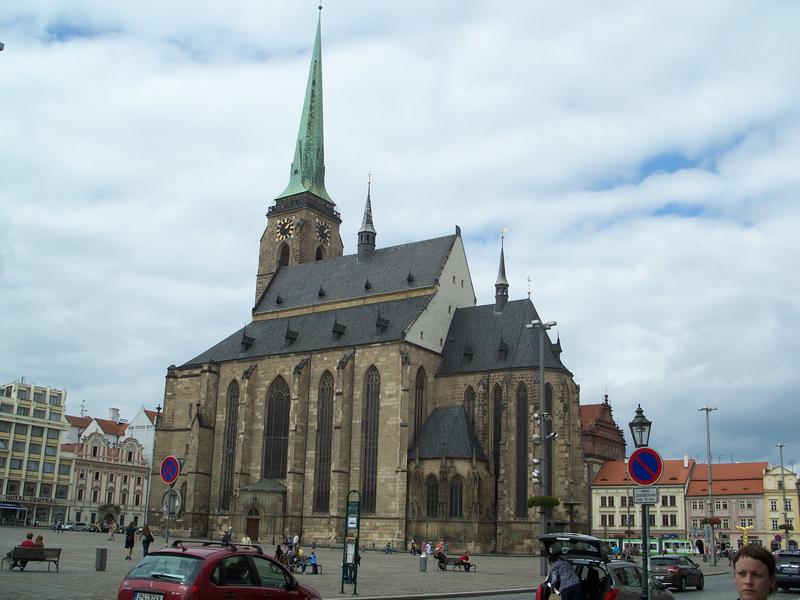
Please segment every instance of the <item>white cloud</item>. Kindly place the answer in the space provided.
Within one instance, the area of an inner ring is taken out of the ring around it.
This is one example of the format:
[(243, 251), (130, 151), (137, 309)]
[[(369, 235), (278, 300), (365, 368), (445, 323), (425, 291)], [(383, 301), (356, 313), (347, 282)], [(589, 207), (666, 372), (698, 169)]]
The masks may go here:
[[(653, 441), (668, 456), (705, 456), (704, 419), (697, 407), (712, 404), (713, 450), (726, 458), (775, 460), (774, 441), (800, 445), (795, 426), (800, 286), (792, 275), (798, 259), (798, 120), (800, 49), (795, 2), (773, 2), (768, 11), (754, 3), (547, 4), (507, 0), (503, 2), (335, 3), (323, 15), (327, 186), (343, 216), (342, 239), (352, 252), (366, 192), (366, 173), (374, 173), (373, 200), (380, 245), (390, 245), (449, 233), (461, 224), (479, 302), (491, 302), (499, 248), (496, 233), (502, 223), (511, 226), (506, 253), (512, 297), (524, 297), (530, 274), (536, 306), (547, 319), (558, 319), (565, 361), (581, 385), (583, 403), (601, 400), (606, 385), (623, 427), (640, 401), (654, 423)], [(68, 389), (71, 411), (84, 399), (93, 413), (117, 404), (128, 414), (162, 400), (165, 366), (190, 358), (247, 322), (252, 304), (258, 244), (267, 207), (287, 182), (316, 17), (316, 3), (243, 2), (203, 6), (188, 2), (117, 4), (88, 1), (0, 7), (6, 50), (0, 55), (1, 127), (6, 144), (0, 167), (0, 351), (3, 381), (21, 377)], [(641, 171), (658, 156), (683, 156), (692, 167), (672, 172)], [(701, 216), (656, 215), (666, 206), (702, 207)]]

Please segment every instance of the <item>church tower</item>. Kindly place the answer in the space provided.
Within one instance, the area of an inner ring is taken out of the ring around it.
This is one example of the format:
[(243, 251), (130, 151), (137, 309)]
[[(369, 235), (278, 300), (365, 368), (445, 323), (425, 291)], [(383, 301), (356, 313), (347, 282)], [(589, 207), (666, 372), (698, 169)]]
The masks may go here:
[(291, 166), (289, 182), (285, 190), (276, 197), (274, 205), (269, 207), (267, 215), (267, 226), (261, 238), (255, 299), (257, 304), (272, 277), (279, 267), (321, 260), (343, 255), (343, 246), (340, 234), (341, 218), (325, 188), (324, 175), (323, 102), (321, 47), (321, 16), (320, 12), (312, 55), (297, 141)]

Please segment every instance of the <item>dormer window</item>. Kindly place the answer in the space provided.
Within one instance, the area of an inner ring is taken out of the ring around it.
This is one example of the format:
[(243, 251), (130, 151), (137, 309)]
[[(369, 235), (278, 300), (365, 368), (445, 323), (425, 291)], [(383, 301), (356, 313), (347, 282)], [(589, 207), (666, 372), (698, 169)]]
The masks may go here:
[(98, 446), (92, 446), (92, 456), (93, 458), (97, 458), (99, 453), (99, 449)]
[(133, 451), (129, 450), (127, 452), (127, 462), (132, 462), (133, 460)]

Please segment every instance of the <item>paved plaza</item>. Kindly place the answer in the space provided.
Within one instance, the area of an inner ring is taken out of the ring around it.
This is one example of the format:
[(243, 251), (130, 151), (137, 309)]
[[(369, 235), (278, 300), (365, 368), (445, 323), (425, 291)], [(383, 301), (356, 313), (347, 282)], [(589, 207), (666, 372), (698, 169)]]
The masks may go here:
[[(35, 533), (44, 535), (46, 547), (62, 547), (60, 573), (42, 563), (31, 563), (24, 572), (4, 570), (0, 574), (0, 600), (114, 600), (120, 581), (142, 555), (140, 544), (136, 549), (133, 561), (126, 561), (122, 535), (117, 534), (115, 541), (108, 541), (105, 534), (77, 532), (56, 532), (36, 528)], [(539, 558), (530, 556), (508, 556), (486, 555), (472, 556), (479, 571), (467, 573), (437, 570), (433, 559), (429, 558), (427, 572), (420, 572), (420, 558), (406, 553), (385, 554), (377, 551), (364, 551), (362, 559), (357, 592), (361, 600), (371, 597), (404, 596), (409, 598), (430, 597), (440, 594), (466, 595), (471, 592), (478, 596), (487, 591), (532, 591), (543, 578), (539, 574)], [(317, 588), (324, 598), (346, 598), (352, 596), (353, 585), (345, 585), (345, 594), (340, 594), (340, 579), (341, 549), (316, 548), (323, 571), (320, 575), (296, 575), (300, 580)], [(22, 540), (27, 529), (15, 527), (0, 527), (0, 547), (3, 553)], [(96, 548), (108, 549), (107, 567), (104, 572), (95, 571)], [(731, 573), (726, 560), (715, 569), (703, 564), (706, 573)], [(153, 551), (163, 543), (163, 538), (157, 538)], [(266, 543), (265, 551), (273, 546)]]

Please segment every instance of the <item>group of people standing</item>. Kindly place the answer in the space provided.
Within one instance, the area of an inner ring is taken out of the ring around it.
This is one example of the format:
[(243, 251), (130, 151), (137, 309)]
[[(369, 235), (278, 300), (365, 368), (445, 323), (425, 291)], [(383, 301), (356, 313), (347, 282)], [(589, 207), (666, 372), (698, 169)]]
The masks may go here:
[[(410, 551), (411, 555), (432, 556), (437, 560), (437, 565), (440, 570), (446, 570), (448, 550), (448, 544), (441, 541), (436, 544), (435, 552), (431, 542), (423, 542), (418, 548), (414, 539), (410, 540)], [(463, 567), (464, 572), (468, 572), (472, 566), (468, 551), (465, 550), (454, 563)]]

